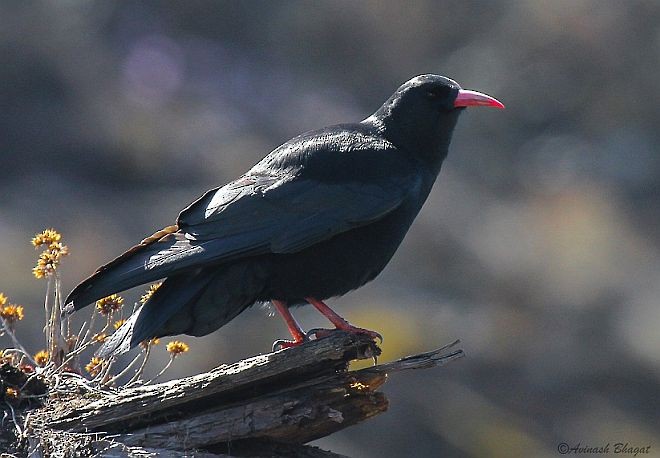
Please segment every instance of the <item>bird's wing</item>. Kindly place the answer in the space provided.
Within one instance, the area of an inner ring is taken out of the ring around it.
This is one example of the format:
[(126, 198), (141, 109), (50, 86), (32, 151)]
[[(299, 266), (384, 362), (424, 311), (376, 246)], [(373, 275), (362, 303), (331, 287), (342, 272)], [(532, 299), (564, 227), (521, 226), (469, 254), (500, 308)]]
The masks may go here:
[(348, 182), (327, 183), (311, 179), (290, 178), (285, 179), (273, 177), (268, 181), (262, 178), (250, 185), (251, 177), (243, 177), (238, 184), (232, 184), (207, 194), (180, 215), (178, 225), (190, 238), (202, 243), (207, 240), (223, 239), (241, 234), (255, 234), (243, 248), (249, 250), (260, 247), (271, 253), (289, 253), (299, 251), (342, 232), (367, 224), (379, 219), (399, 206), (411, 190), (419, 184), (413, 175), (383, 177), (370, 183)]
[(241, 178), (220, 188), (211, 190), (183, 211), (178, 217), (178, 227), (188, 238), (200, 243), (204, 241), (240, 237), (244, 249), (280, 253), (296, 252), (352, 228), (371, 223), (398, 207), (405, 198), (421, 186), (421, 178), (416, 167), (388, 141), (353, 126), (331, 127), (299, 136), (275, 150)]

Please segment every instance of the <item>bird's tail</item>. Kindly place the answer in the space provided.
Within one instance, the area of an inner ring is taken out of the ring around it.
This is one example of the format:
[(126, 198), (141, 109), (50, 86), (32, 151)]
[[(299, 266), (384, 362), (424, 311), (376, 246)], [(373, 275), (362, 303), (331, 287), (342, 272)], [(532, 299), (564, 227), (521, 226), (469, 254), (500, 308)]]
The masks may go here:
[(146, 302), (111, 336), (107, 340), (97, 352), (97, 356), (106, 357), (112, 354), (123, 354), (146, 340), (164, 335), (161, 329), (166, 322), (180, 310), (184, 310), (202, 294), (212, 276), (206, 271), (199, 269), (196, 271), (185, 274), (168, 277)]
[(147, 238), (115, 259), (99, 268), (88, 278), (79, 284), (66, 298), (64, 312), (68, 314), (80, 309), (100, 298), (142, 284), (154, 281), (171, 275), (174, 270), (167, 265), (157, 266), (149, 268), (149, 260), (163, 251), (171, 250), (178, 242), (182, 238), (181, 234), (177, 234), (178, 226), (169, 226)]
[(218, 329), (260, 299), (265, 288), (268, 264), (250, 259), (211, 268), (203, 268), (168, 277), (145, 304), (138, 310), (104, 344), (96, 354), (102, 357), (123, 353), (151, 338), (180, 334), (203, 336)]
[(64, 313), (71, 313), (102, 297), (143, 284), (193, 270), (199, 266), (228, 262), (238, 256), (254, 255), (264, 249), (262, 245), (253, 246), (250, 241), (254, 234), (246, 234), (240, 233), (225, 237), (195, 240), (179, 230), (178, 226), (170, 226), (145, 239), (140, 243), (109, 263), (101, 267), (90, 277), (77, 286), (69, 295), (65, 301)]

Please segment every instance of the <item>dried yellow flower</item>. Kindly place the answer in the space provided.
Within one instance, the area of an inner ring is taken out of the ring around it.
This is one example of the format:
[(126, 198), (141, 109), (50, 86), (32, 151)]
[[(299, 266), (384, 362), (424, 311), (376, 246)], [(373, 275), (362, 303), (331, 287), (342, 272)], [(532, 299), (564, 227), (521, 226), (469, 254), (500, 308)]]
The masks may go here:
[(41, 367), (45, 366), (48, 362), (50, 357), (49, 352), (45, 350), (42, 350), (35, 354), (34, 359), (37, 365)]
[(32, 270), (33, 275), (38, 279), (44, 278), (48, 273), (47, 272), (44, 268), (38, 265), (37, 264)]
[(141, 342), (140, 345), (142, 348), (146, 350), (148, 346), (152, 346), (157, 345), (160, 343), (160, 339), (158, 338), (153, 338)]
[(53, 273), (56, 269), (60, 262), (62, 257), (68, 255), (68, 247), (62, 245), (58, 243), (49, 245), (56, 248), (46, 250), (41, 253), (37, 261), (37, 265), (33, 269), (33, 275), (37, 278), (43, 278)]
[(0, 306), (1, 306), (5, 305), (8, 299), (4, 294), (0, 292)]
[(23, 306), (11, 304), (9, 305), (3, 305), (0, 309), (0, 316), (8, 323), (12, 324), (23, 319), (24, 317), (24, 310)]
[(144, 295), (142, 295), (139, 302), (142, 304), (146, 303), (153, 295), (156, 291), (162, 284), (162, 282), (161, 282), (150, 285), (150, 287), (149, 287)]
[(47, 249), (40, 254), (36, 265), (32, 270), (34, 276), (38, 279), (46, 277), (54, 273), (63, 256), (67, 256), (69, 253), (68, 247), (60, 243), (61, 236), (58, 232), (51, 228), (43, 231), (42, 233), (36, 234), (31, 243), (36, 247), (47, 245)]
[(113, 324), (114, 329), (116, 330), (120, 328), (126, 321), (125, 319), (122, 319), (115, 321)]
[(106, 341), (108, 336), (107, 335), (106, 333), (101, 333), (99, 334), (95, 334), (92, 338), (95, 342), (102, 343)]
[(185, 343), (181, 341), (175, 341), (171, 341), (167, 344), (166, 348), (172, 357), (176, 357), (180, 354), (185, 353), (189, 351), (189, 346)]
[(55, 242), (59, 242), (61, 239), (61, 235), (55, 229), (51, 228), (45, 230), (38, 234), (36, 234), (32, 241), (33, 246), (38, 247), (42, 245), (49, 245)]
[(117, 311), (120, 310), (123, 304), (124, 300), (122, 297), (116, 294), (111, 295), (97, 301), (96, 306), (97, 310), (103, 315), (105, 316)]
[(69, 247), (58, 242), (54, 242), (48, 245), (48, 251), (55, 255), (58, 259), (69, 254)]
[(16, 399), (20, 396), (20, 392), (17, 388), (7, 387), (5, 391), (5, 394), (6, 398), (15, 399)]
[(100, 371), (104, 362), (102, 358), (96, 357), (92, 357), (89, 363), (85, 366), (85, 370), (92, 376), (96, 376)]

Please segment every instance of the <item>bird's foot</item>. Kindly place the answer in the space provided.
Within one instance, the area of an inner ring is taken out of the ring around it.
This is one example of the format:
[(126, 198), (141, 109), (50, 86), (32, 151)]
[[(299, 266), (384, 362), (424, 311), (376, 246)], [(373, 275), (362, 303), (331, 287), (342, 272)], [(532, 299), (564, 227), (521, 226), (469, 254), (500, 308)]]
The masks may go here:
[[(378, 339), (382, 345), (383, 338), (380, 333), (366, 329), (357, 327), (352, 325), (346, 320), (335, 312), (328, 306), (324, 302), (313, 297), (306, 297), (305, 299), (311, 304), (333, 324), (337, 328), (334, 330), (339, 330), (354, 334), (363, 334), (368, 336), (372, 339)], [(327, 336), (332, 330), (313, 329), (314, 333), (318, 338)]]
[(282, 339), (277, 340), (273, 343), (272, 350), (274, 352), (284, 349), (296, 347), (301, 345), (311, 340), (309, 338), (309, 332), (301, 339), (292, 340)]
[(307, 337), (313, 336), (316, 340), (327, 337), (338, 331), (342, 331), (347, 332), (353, 334), (361, 334), (369, 336), (372, 339), (378, 339), (382, 345), (383, 339), (381, 334), (377, 332), (347, 324), (343, 326), (337, 327), (334, 329), (316, 328), (312, 329), (307, 332)]

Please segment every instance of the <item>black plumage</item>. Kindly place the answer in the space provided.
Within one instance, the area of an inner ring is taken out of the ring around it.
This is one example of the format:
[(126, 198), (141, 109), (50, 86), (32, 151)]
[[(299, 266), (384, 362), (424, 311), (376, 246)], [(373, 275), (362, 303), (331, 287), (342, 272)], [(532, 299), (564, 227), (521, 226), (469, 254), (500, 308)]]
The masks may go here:
[(255, 302), (273, 300), (286, 319), (297, 345), (304, 337), (285, 307), (311, 302), (337, 326), (358, 332), (369, 332), (351, 326), (323, 307), (322, 300), (344, 294), (375, 278), (390, 260), (430, 192), (447, 152), (451, 135), (462, 108), (475, 105), (503, 106), (487, 95), (461, 89), (453, 80), (435, 75), (421, 75), (403, 84), (376, 113), (359, 123), (338, 125), (302, 134), (281, 145), (240, 178), (224, 186), (209, 191), (181, 212), (175, 225), (158, 232), (101, 268), (72, 291), (66, 301), (68, 311), (77, 310), (100, 298), (131, 287), (165, 278), (161, 287), (101, 349), (101, 355), (123, 352), (149, 338), (182, 333), (199, 336), (215, 331)]

